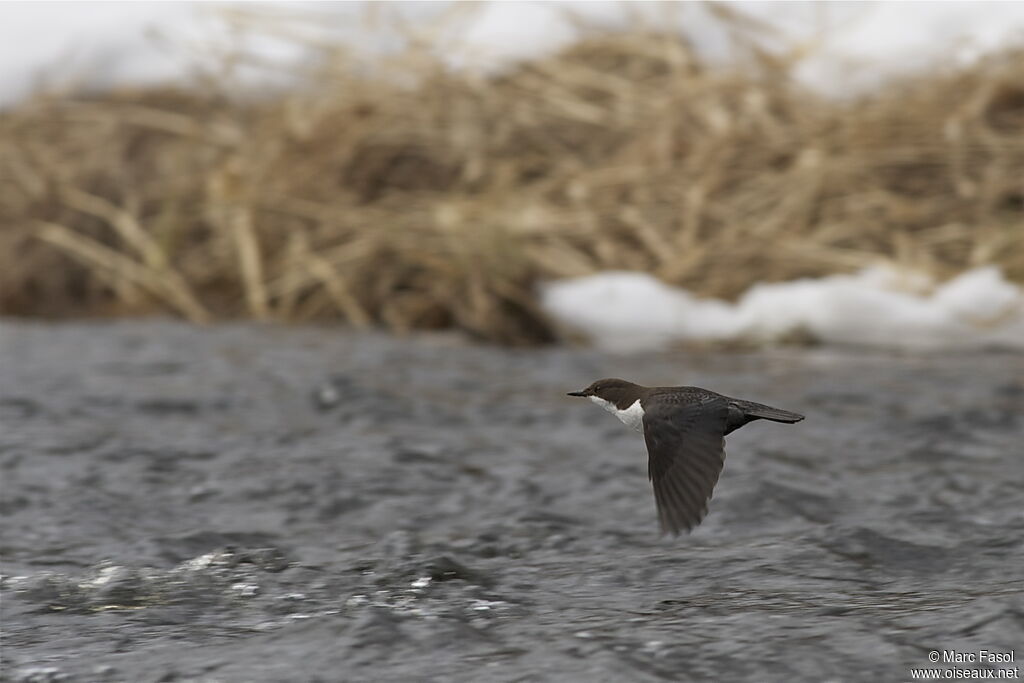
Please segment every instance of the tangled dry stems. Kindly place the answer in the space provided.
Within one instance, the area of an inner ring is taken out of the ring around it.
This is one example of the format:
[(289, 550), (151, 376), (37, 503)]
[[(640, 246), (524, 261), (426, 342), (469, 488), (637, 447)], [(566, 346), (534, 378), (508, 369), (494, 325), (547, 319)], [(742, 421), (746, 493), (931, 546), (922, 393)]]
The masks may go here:
[(848, 271), (883, 259), (945, 278), (972, 266), (996, 263), (1015, 281), (1024, 281), (1024, 51), (1008, 51), (968, 67), (922, 74), (855, 101), (831, 100), (794, 85), (791, 62), (765, 57), (729, 68), (708, 66), (679, 36), (633, 31), (587, 38), (559, 53), (486, 77), (453, 68), (421, 47), (370, 67), (341, 46), (310, 70), (300, 87), (261, 97), (229, 95), (223, 87), (144, 88), (90, 96), (38, 97), (0, 115), (0, 305), (6, 314), (51, 316), (171, 313), (196, 321), (247, 318), (299, 321), (344, 319), (355, 326), (383, 325), (395, 330), (455, 328), (504, 344), (550, 340), (553, 328), (536, 305), (538, 281), (611, 269), (641, 270), (705, 296), (733, 297), (754, 283)]

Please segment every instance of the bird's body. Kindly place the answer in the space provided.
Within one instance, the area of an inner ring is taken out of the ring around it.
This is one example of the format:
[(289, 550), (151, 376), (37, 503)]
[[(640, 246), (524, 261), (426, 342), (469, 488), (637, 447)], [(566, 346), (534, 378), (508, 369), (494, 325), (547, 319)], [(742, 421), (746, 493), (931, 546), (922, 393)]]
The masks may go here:
[(586, 397), (614, 414), (625, 424), (643, 433), (649, 454), (649, 476), (653, 485), (662, 530), (676, 534), (696, 527), (707, 513), (707, 505), (724, 463), (724, 436), (752, 421), (761, 419), (792, 424), (804, 419), (803, 415), (740, 399), (735, 399), (699, 387), (648, 387), (617, 379), (605, 379), (596, 381), (586, 389), (568, 395)]

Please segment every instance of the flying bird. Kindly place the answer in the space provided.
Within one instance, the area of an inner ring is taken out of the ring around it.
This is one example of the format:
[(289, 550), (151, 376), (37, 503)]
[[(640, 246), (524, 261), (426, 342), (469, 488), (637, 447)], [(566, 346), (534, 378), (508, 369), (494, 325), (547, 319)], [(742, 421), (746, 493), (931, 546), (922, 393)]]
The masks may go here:
[(707, 513), (707, 506), (724, 464), (724, 436), (753, 421), (761, 419), (784, 423), (795, 423), (804, 419), (803, 415), (750, 401), (732, 398), (702, 388), (685, 386), (667, 387), (647, 387), (620, 379), (611, 378), (598, 380), (582, 391), (570, 392), (569, 396), (585, 397), (614, 414), (625, 424), (643, 433), (649, 455), (648, 474), (652, 482), (661, 529), (674, 535), (691, 530), (700, 523)]

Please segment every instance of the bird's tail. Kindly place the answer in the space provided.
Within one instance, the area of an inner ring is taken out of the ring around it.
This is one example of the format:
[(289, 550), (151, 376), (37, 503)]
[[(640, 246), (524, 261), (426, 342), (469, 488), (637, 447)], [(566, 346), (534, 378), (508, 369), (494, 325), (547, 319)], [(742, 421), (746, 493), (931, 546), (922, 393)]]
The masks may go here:
[(795, 423), (803, 420), (805, 416), (797, 413), (776, 408), (762, 404), (746, 401), (742, 401), (740, 405), (745, 415), (755, 418), (759, 418), (782, 423)]

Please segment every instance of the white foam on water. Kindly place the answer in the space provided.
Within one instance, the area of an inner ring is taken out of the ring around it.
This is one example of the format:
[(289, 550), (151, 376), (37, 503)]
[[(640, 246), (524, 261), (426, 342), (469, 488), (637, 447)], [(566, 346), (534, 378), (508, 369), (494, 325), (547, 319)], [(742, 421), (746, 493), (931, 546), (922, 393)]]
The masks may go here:
[(644, 273), (618, 271), (546, 283), (540, 290), (542, 307), (560, 326), (585, 335), (596, 347), (623, 352), (661, 349), (687, 342), (742, 342), (762, 344), (778, 343), (802, 334), (823, 343), (897, 349), (932, 350), (998, 347), (1024, 350), (1024, 289), (1004, 279), (997, 266), (978, 267), (940, 285), (920, 274), (899, 271), (887, 266), (874, 266), (855, 274), (754, 285), (735, 303), (712, 299), (700, 299), (684, 289), (672, 287)]

